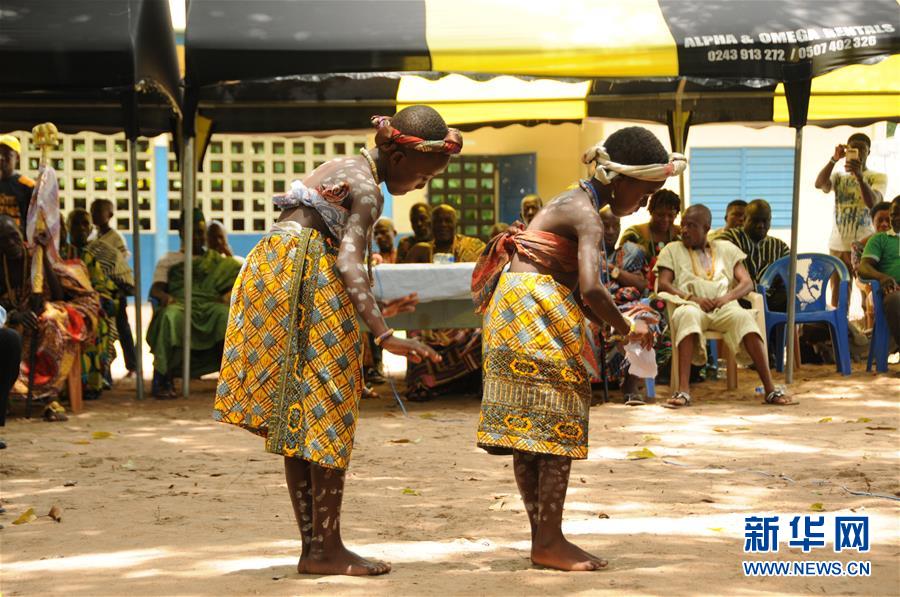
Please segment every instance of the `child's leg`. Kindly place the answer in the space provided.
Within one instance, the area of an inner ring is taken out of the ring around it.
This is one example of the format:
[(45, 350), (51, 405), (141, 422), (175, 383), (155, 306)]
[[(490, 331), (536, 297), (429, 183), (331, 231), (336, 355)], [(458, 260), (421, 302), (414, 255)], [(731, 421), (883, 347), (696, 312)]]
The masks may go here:
[(528, 517), (531, 529), (531, 537), (533, 543), (538, 523), (539, 475), (537, 456), (533, 454), (515, 450), (513, 454), (514, 474)]
[(313, 502), (311, 492), (310, 464), (304, 460), (292, 457), (285, 457), (285, 476), (295, 517), (301, 536), (302, 546), (301, 559), (308, 556), (312, 535)]
[(562, 518), (571, 465), (571, 458), (544, 454), (537, 457), (539, 472), (539, 516), (537, 530), (532, 544), (531, 559), (534, 564), (567, 571), (589, 571), (601, 569), (607, 565), (607, 561), (588, 553), (566, 540), (561, 530)]
[(306, 574), (377, 575), (389, 572), (391, 568), (389, 564), (365, 559), (347, 549), (343, 544), (340, 532), (340, 517), (346, 471), (326, 468), (308, 462), (311, 477), (312, 515), (312, 526), (311, 541), (308, 554), (298, 562), (298, 573)]

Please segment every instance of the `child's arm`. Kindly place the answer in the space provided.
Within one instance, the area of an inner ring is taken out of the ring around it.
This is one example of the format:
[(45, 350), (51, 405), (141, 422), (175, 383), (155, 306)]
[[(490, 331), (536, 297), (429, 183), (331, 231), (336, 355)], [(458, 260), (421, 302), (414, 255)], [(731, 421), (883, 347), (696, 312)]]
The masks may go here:
[(610, 325), (620, 334), (649, 347), (652, 343), (652, 333), (645, 323), (639, 320), (631, 322), (623, 317), (610, 294), (600, 280), (600, 247), (604, 237), (603, 224), (598, 212), (593, 208), (593, 204), (585, 197), (583, 201), (573, 201), (568, 204), (567, 208), (578, 237), (578, 282), (583, 300), (597, 318)]
[(340, 246), (337, 261), (337, 266), (348, 293), (349, 297), (357, 312), (376, 338), (389, 330), (371, 292), (365, 260), (369, 232), (378, 216), (378, 206), (377, 190), (368, 191), (364, 190), (353, 190), (350, 214)]

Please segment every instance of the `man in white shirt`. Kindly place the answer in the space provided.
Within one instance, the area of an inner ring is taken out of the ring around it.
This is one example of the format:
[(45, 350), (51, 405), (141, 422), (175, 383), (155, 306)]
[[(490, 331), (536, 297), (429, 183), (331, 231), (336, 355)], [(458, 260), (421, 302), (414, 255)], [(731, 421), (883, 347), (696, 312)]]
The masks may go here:
[[(834, 190), (835, 197), (834, 224), (829, 243), (830, 253), (843, 261), (853, 277), (855, 273), (851, 264), (851, 246), (853, 242), (870, 236), (874, 233), (870, 213), (871, 207), (882, 201), (887, 185), (887, 175), (866, 169), (866, 161), (871, 149), (871, 141), (868, 136), (862, 133), (855, 133), (849, 137), (847, 144), (836, 146), (833, 155), (819, 173), (816, 179), (816, 187), (825, 193), (829, 193)], [(837, 307), (838, 295), (838, 286), (836, 277), (832, 281), (831, 305)], [(845, 159), (844, 169), (846, 173), (832, 172), (835, 165), (841, 158)]]
[(744, 264), (747, 255), (729, 241), (708, 239), (712, 215), (707, 207), (697, 203), (684, 211), (681, 222), (681, 240), (668, 243), (659, 254), (655, 267), (660, 298), (675, 306), (671, 316), (672, 348), (678, 351), (678, 386), (666, 405), (671, 408), (690, 406), (692, 402), (689, 383), (691, 362), (698, 365), (707, 362), (705, 332), (710, 330), (722, 333), (727, 347), (737, 356), (742, 347), (753, 362), (764, 388), (766, 404), (777, 406), (797, 404), (774, 385), (762, 336), (752, 312), (741, 308), (737, 301), (753, 290), (753, 282)]

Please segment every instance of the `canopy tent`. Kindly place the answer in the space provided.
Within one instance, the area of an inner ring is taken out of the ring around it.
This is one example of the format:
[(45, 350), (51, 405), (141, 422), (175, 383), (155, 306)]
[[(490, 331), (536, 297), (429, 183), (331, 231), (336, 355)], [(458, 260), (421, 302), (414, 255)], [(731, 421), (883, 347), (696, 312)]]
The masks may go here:
[(0, 58), (6, 67), (0, 71), (0, 130), (30, 130), (33, 125), (51, 119), (62, 132), (89, 130), (106, 133), (124, 130), (129, 141), (137, 338), (137, 397), (143, 399), (140, 249), (138, 217), (136, 139), (141, 134), (154, 135), (171, 130), (181, 114), (181, 94), (175, 42), (168, 2), (164, 0), (93, 0), (89, 2), (73, 2), (66, 0), (4, 0), (0, 14)]
[[(193, 139), (196, 108), (214, 119), (214, 129), (247, 131), (254, 126), (283, 131), (297, 122), (321, 121), (326, 128), (348, 128), (382, 105), (402, 104), (398, 92), (390, 96), (386, 81), (397, 81), (396, 76), (374, 77), (382, 87), (367, 97), (341, 97), (342, 91), (361, 86), (359, 73), (427, 71), (593, 79), (589, 86), (569, 88), (577, 97), (529, 98), (528, 103), (549, 111), (538, 118), (550, 122), (613, 114), (616, 108), (626, 117), (671, 122), (674, 149), (682, 150), (688, 123), (707, 121), (786, 121), (798, 130), (797, 161), (810, 105), (811, 79), (847, 65), (877, 62), (900, 51), (900, 17), (896, 0), (711, 0), (697, 4), (673, 0), (523, 2), (511, 0), (421, 0), (374, 2), (348, 0), (235, 3), (224, 0), (194, 0), (190, 3), (186, 36), (186, 133)], [(833, 92), (824, 81), (812, 107), (816, 123), (863, 122), (897, 117), (897, 62), (895, 57), (874, 67), (875, 95), (870, 88), (842, 87)], [(798, 160), (795, 169), (792, 264), (796, 264)], [(275, 90), (285, 103), (282, 120), (272, 113), (278, 109), (268, 94)], [(788, 326), (788, 382), (792, 376), (793, 325)], [(244, 105), (267, 109), (269, 115), (248, 118)], [(851, 113), (842, 110), (864, 91), (869, 105), (853, 101)], [(523, 102), (515, 91), (516, 102), (502, 102), (501, 111)], [(516, 117), (527, 122), (535, 113), (521, 110)], [(305, 77), (323, 73), (338, 73), (338, 78)], [(341, 116), (350, 119), (344, 127), (332, 126)], [(793, 302), (789, 307), (789, 323), (793, 323)], [(641, 88), (644, 93), (617, 93)], [(780, 84), (787, 83), (783, 101)]]

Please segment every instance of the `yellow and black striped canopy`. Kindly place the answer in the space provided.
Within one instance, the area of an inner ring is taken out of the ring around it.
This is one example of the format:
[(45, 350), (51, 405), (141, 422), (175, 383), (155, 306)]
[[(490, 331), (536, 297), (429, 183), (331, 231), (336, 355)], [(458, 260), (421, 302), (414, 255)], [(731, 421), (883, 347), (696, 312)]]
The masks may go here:
[[(225, 129), (248, 131), (273, 122), (261, 131), (346, 128), (365, 124), (358, 115), (409, 103), (432, 102), (456, 125), (468, 125), (577, 120), (591, 115), (664, 121), (676, 98), (693, 114), (693, 121), (786, 121), (787, 112), (779, 82), (785, 79), (785, 66), (806, 64), (813, 79), (809, 121), (823, 123), (872, 121), (900, 116), (900, 7), (897, 0), (557, 0), (553, 2), (518, 0), (305, 0), (234, 2), (227, 0), (191, 0), (186, 35), (186, 82), (190, 97), (209, 115), (215, 112)], [(268, 106), (270, 113), (253, 115), (240, 107)]]

